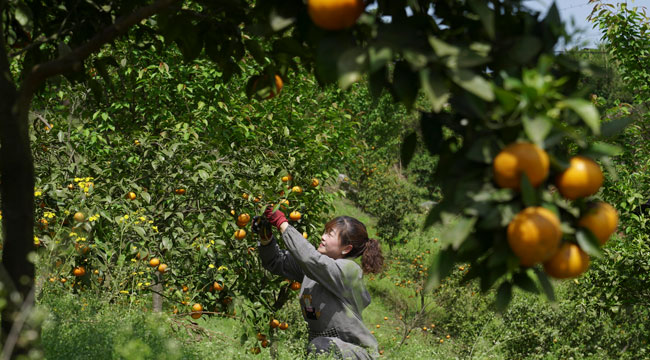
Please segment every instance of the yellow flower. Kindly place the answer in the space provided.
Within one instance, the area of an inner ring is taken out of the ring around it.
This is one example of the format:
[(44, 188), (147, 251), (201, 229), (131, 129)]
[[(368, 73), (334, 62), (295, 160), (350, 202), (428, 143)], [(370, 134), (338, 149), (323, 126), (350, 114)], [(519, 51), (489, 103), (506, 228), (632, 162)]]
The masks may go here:
[(143, 283), (142, 284), (141, 282), (136, 285), (139, 287), (141, 287)]
[(158, 232), (158, 227), (156, 226), (152, 226), (152, 229), (156, 232)]
[(64, 210), (64, 214), (67, 216), (68, 215), (70, 215), (70, 211), (68, 210)]
[(89, 192), (89, 187), (84, 187), (83, 190), (85, 193)]
[(42, 195), (42, 192), (40, 191), (35, 191), (34, 194), (35, 197), (38, 197)]
[(136, 262), (137, 260), (134, 258), (131, 259), (132, 262)]
[(149, 220), (148, 223), (151, 224), (155, 221), (152, 220)]
[(83, 179), (76, 177), (74, 178), (74, 182), (79, 182), (83, 180)]
[(123, 217), (124, 219), (128, 219), (129, 217), (128, 213), (127, 215), (126, 213)]
[(139, 220), (143, 222), (146, 221), (146, 217), (142, 216), (138, 218), (140, 219)]
[(120, 293), (124, 294), (128, 294), (129, 292), (125, 290), (121, 290)]
[(39, 245), (40, 243), (39, 238), (36, 236), (34, 236), (34, 243), (35, 245)]
[(209, 264), (209, 268), (214, 268), (215, 267), (214, 264)]
[(224, 271), (229, 269), (227, 267), (222, 265), (223, 266), (221, 266), (216, 270), (220, 271)]
[(79, 236), (74, 232), (70, 232), (69, 235), (70, 237), (74, 237)]
[(210, 240), (211, 245), (212, 244), (215, 244), (215, 241), (214, 240)]
[(146, 282), (145, 285), (145, 286), (149, 286), (150, 284), (150, 282)]
[(56, 215), (52, 212), (48, 212), (50, 211), (44, 213), (44, 217), (48, 218), (52, 218)]

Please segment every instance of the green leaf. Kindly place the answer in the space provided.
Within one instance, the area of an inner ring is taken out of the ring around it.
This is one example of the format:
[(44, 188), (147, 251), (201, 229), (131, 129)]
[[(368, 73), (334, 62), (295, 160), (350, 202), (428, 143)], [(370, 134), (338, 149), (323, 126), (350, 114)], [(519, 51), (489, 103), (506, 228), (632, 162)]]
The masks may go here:
[(501, 313), (501, 312), (505, 311), (509, 304), (512, 298), (512, 284), (509, 282), (503, 282), (499, 287), (497, 291), (496, 297), (496, 301), (495, 303), (497, 311)]
[(249, 52), (253, 57), (256, 61), (259, 64), (263, 66), (266, 65), (265, 53), (258, 41), (251, 39), (249, 40), (245, 40), (244, 43), (245, 46)]
[(429, 101), (430, 101), (435, 112), (440, 112), (449, 99), (450, 95), (449, 89), (445, 84), (444, 78), (438, 73), (429, 68), (424, 68), (419, 72), (421, 85), (423, 90)]
[(494, 136), (481, 136), (473, 143), (467, 152), (466, 157), (474, 161), (486, 164), (491, 164), (495, 156), (498, 154), (499, 150)]
[(428, 292), (440, 285), (441, 280), (447, 276), (452, 268), (455, 261), (455, 252), (449, 248), (439, 251), (432, 259), (429, 269), (428, 277), (423, 291)]
[(552, 285), (549, 280), (548, 277), (545, 272), (544, 272), (537, 267), (536, 266), (533, 270), (536, 275), (541, 286), (546, 296), (549, 301), (554, 302), (555, 300), (554, 290)]
[(19, 1), (15, 3), (16, 5), (14, 15), (15, 18), (21, 26), (25, 31), (30, 32), (33, 30), (33, 14), (30, 7), (23, 1)]
[(162, 240), (162, 246), (164, 249), (171, 250), (173, 246), (173, 244), (170, 238), (168, 237), (163, 237)]
[(580, 248), (584, 251), (589, 255), (593, 257), (602, 257), (602, 252), (599, 241), (593, 233), (589, 230), (584, 228), (580, 228), (576, 233), (576, 239)]
[(277, 32), (289, 26), (294, 23), (296, 19), (293, 17), (287, 17), (281, 14), (275, 9), (273, 9), (270, 14), (269, 19), (269, 23), (273, 31)]
[(529, 116), (523, 116), (522, 121), (526, 135), (538, 145), (542, 145), (546, 137), (551, 131), (553, 126), (552, 121), (549, 117), (542, 115), (538, 115), (531, 119)]
[(424, 143), (427, 149), (431, 155), (437, 155), (441, 148), (444, 141), (443, 138), (442, 125), (440, 121), (438, 121), (435, 115), (430, 113), (426, 113), (422, 112), (420, 120), (420, 127)]
[(489, 38), (493, 40), (495, 37), (495, 32), (494, 13), (487, 5), (486, 1), (476, 0), (470, 0), (468, 3), (474, 12), (478, 14), (480, 19)]
[(134, 226), (134, 231), (141, 237), (146, 240), (147, 238), (146, 232), (145, 231), (142, 227), (138, 226)]
[(151, 201), (151, 195), (147, 192), (143, 192), (140, 194), (143, 199), (148, 203), (152, 202)]
[(343, 89), (347, 89), (348, 87), (362, 78), (362, 74), (367, 66), (368, 55), (364, 48), (356, 47), (348, 49), (338, 59), (337, 70), (338, 68), (338, 78), (339, 86)]
[(623, 154), (623, 149), (619, 146), (602, 142), (592, 142), (587, 150), (583, 155), (596, 157), (596, 158), (604, 156), (617, 156)]
[(630, 124), (634, 121), (630, 116), (625, 118), (619, 118), (602, 124), (601, 129), (602, 135), (606, 137), (610, 137), (618, 135)]
[(600, 119), (598, 111), (594, 105), (590, 102), (586, 100), (577, 98), (567, 99), (561, 102), (561, 104), (569, 108), (579, 115), (588, 127), (590, 127), (592, 131), (595, 135), (600, 135)]
[(391, 47), (387, 46), (370, 46), (368, 50), (369, 66), (369, 72), (373, 73), (382, 69), (392, 60), (393, 56), (393, 52)]
[(412, 158), (415, 152), (417, 143), (417, 135), (414, 131), (405, 138), (402, 144), (401, 149), (401, 160), (403, 168), (406, 169)]
[(469, 70), (462, 69), (451, 70), (451, 79), (458, 85), (469, 92), (486, 101), (493, 101), (495, 97), (491, 84), (481, 76)]
[(477, 217), (473, 217), (467, 218), (462, 216), (451, 228), (443, 232), (441, 236), (441, 242), (446, 245), (447, 244), (451, 244), (453, 249), (456, 251), (474, 229), (474, 226), (477, 220)]
[(411, 109), (415, 101), (418, 90), (418, 82), (417, 75), (410, 67), (406, 61), (399, 61), (395, 66), (393, 77), (393, 85), (398, 98), (404, 104), (407, 109)]
[(522, 172), (521, 179), (521, 190), (523, 203), (527, 207), (533, 206), (537, 206), (538, 200), (535, 188), (533, 187), (526, 174)]
[(523, 64), (527, 63), (532, 60), (536, 58), (537, 54), (542, 50), (542, 42), (538, 37), (529, 35), (525, 35), (517, 38), (514, 43), (512, 47), (508, 51), (508, 57), (518, 63)]
[(523, 272), (516, 273), (513, 277), (514, 284), (520, 288), (524, 290), (535, 294), (539, 294), (539, 289), (534, 281), (530, 276), (531, 269), (529, 269)]

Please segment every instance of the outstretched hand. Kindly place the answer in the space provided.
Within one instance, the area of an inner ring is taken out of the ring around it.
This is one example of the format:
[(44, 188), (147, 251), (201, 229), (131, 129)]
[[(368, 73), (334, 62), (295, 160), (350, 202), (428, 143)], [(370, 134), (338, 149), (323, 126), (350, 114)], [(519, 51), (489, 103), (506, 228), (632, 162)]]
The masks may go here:
[(262, 245), (266, 245), (271, 242), (272, 238), (272, 230), (270, 222), (264, 217), (260, 216), (255, 216), (252, 220), (252, 224), (251, 229), (253, 233), (259, 234), (260, 238), (260, 242)]
[(268, 207), (267, 207), (263, 214), (270, 223), (275, 226), (280, 230), (280, 227), (283, 223), (288, 222), (285, 215), (282, 211), (278, 210), (274, 212), (272, 211), (272, 207), (270, 206)]

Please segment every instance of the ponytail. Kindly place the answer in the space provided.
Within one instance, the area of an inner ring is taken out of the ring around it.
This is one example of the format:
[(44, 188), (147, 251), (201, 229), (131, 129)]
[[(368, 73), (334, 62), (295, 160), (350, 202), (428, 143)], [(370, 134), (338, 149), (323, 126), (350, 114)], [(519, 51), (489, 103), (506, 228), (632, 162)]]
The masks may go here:
[(363, 272), (364, 274), (371, 273), (378, 273), (382, 271), (384, 259), (380, 248), (379, 241), (375, 239), (369, 239), (365, 244), (365, 248), (361, 260)]

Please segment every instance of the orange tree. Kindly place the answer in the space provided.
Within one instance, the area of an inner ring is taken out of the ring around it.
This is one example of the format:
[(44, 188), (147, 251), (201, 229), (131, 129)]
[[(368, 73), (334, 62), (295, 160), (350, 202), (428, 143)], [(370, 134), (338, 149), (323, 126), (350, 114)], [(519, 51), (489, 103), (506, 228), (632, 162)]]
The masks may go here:
[[(445, 242), (447, 247), (434, 269), (433, 285), (455, 259), (471, 258), (486, 289), (499, 279), (503, 299), (507, 299), (515, 274), (519, 284), (530, 284), (529, 272), (517, 266), (503, 238), (508, 220), (524, 205), (556, 204), (568, 235), (575, 229), (567, 215), (575, 216), (575, 207), (565, 206), (543, 185), (536, 191), (497, 190), (492, 183), (490, 162), (498, 149), (520, 138), (537, 143), (552, 155), (553, 172), (558, 172), (567, 156), (564, 147), (598, 156), (611, 154), (613, 150), (599, 143), (588, 144), (583, 140), (588, 133), (600, 134), (599, 118), (592, 105), (575, 92), (580, 65), (552, 52), (563, 31), (555, 5), (542, 20), (518, 1), (378, 1), (376, 9), (365, 9), (362, 1), (334, 1), (334, 8), (323, 7), (321, 1), (232, 1), (228, 2), (161, 0), (151, 3), (145, 0), (112, 3), (61, 1), (52, 6), (26, 1), (1, 1), (3, 37), (0, 46), (0, 67), (5, 75), (0, 82), (0, 163), (4, 242), (3, 265), (9, 275), (4, 288), (16, 293), (2, 315), (3, 335), (8, 333), (21, 298), (29, 305), (35, 267), (26, 258), (32, 250), (34, 215), (34, 172), (27, 121), (32, 100), (47, 79), (60, 75), (90, 84), (98, 94), (103, 88), (90, 80), (94, 74), (103, 75), (106, 64), (99, 64), (89, 73), (90, 57), (130, 29), (134, 30), (133, 52), (153, 44), (158, 50), (175, 43), (187, 62), (202, 56), (210, 59), (221, 73), (224, 83), (242, 70), (237, 62), (249, 54), (263, 69), (260, 78), (250, 76), (248, 93), (267, 98), (275, 89), (275, 75), (285, 76), (300, 64), (313, 71), (321, 84), (336, 83), (345, 89), (368, 73), (371, 94), (376, 97), (386, 90), (410, 110), (421, 90), (431, 104), (422, 111), (421, 131), (427, 148), (441, 157), (436, 173), (445, 200), (428, 216), (430, 224), (442, 214), (463, 212), (457, 229)], [(415, 135), (405, 138), (404, 164), (415, 146)], [(442, 137), (442, 128), (450, 128), (456, 136)], [(324, 21), (330, 15), (347, 21)], [(442, 112), (448, 102), (450, 111)]]
[[(293, 85), (293, 77), (287, 77), (281, 95), (272, 101), (248, 100), (241, 81), (234, 80), (229, 87), (212, 87), (222, 74), (210, 68), (205, 60), (183, 65), (180, 53), (171, 51), (162, 57), (151, 51), (134, 56), (123, 42), (109, 55), (124, 60), (122, 65), (107, 68), (106, 77), (98, 80), (103, 85), (123, 81), (121, 89), (113, 88), (97, 97), (82, 98), (93, 90), (82, 85), (54, 84), (46, 88), (50, 95), (36, 100), (39, 116), (48, 119), (48, 128), (36, 121), (34, 151), (36, 156), (37, 222), (48, 221), (48, 226), (35, 228), (43, 262), (41, 269), (54, 284), (77, 291), (96, 291), (108, 299), (136, 304), (147, 303), (150, 292), (173, 312), (189, 313), (197, 303), (204, 312), (233, 316), (236, 305), (250, 335), (267, 331), (269, 320), (275, 316), (299, 284), (289, 284), (263, 271), (256, 253), (256, 239), (250, 232), (250, 220), (269, 204), (279, 204), (288, 216), (298, 211), (301, 217), (291, 223), (311, 240), (320, 236), (331, 196), (321, 190), (341, 163), (330, 154), (348, 154), (353, 143), (351, 135), (360, 124), (345, 111), (346, 102), (338, 91), (321, 92), (314, 82), (304, 81)], [(333, 105), (329, 107), (316, 107), (315, 98)], [(77, 277), (72, 271), (82, 265), (86, 273)], [(77, 105), (58, 110), (64, 100)], [(241, 64), (251, 74), (257, 67)], [(102, 53), (94, 61), (102, 61), (110, 54)], [(161, 310), (161, 302), (154, 300), (154, 309)], [(72, 219), (75, 213), (85, 214), (84, 218)], [(313, 118), (324, 118), (328, 122), (315, 122)], [(128, 105), (118, 99), (132, 98)]]

